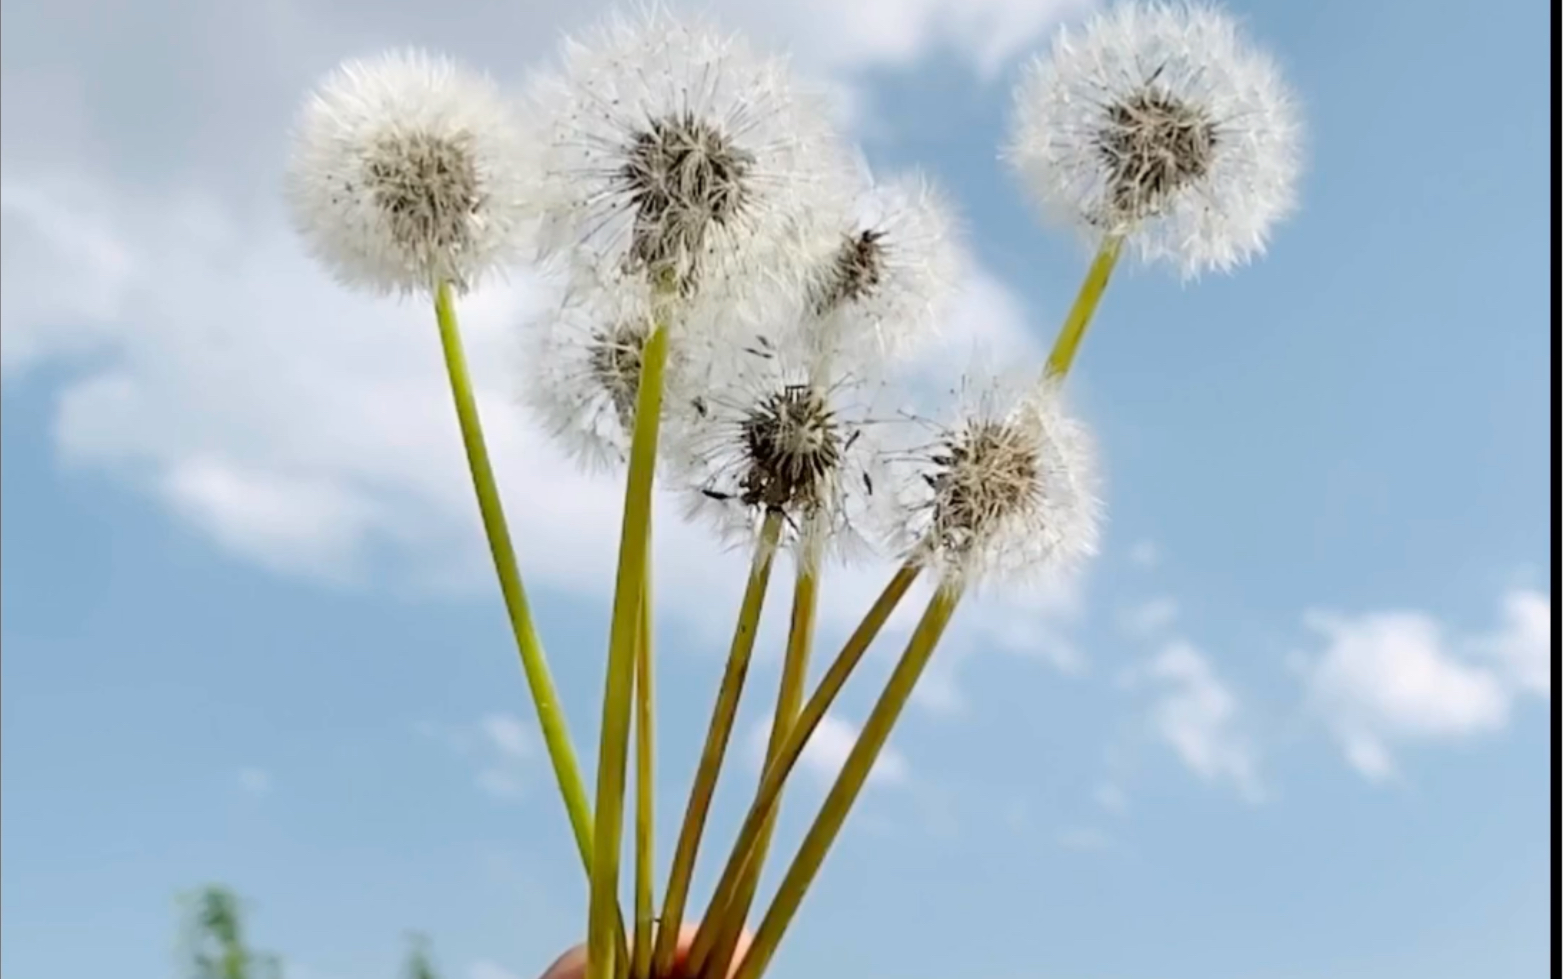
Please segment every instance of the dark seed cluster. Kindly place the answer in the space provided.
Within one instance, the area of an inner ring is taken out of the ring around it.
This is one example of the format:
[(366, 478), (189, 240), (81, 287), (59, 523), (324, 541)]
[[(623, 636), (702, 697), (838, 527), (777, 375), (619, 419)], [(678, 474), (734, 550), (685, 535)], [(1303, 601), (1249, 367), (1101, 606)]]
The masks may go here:
[(988, 421), (972, 423), (944, 438), (931, 458), (935, 470), (924, 478), (934, 493), (931, 501), (933, 546), (955, 554), (967, 553), (984, 541), (1006, 519), (1029, 505), (1037, 489), (1040, 466), (1034, 441), (1013, 426), (1003, 422)]
[(1105, 123), (1096, 135), (1096, 147), (1109, 172), (1109, 200), (1114, 218), (1135, 220), (1157, 213), (1172, 195), (1208, 173), (1217, 143), (1217, 127), (1203, 109), (1149, 86), (1107, 107)]
[(711, 230), (731, 223), (745, 207), (749, 193), (747, 182), (755, 166), (755, 156), (736, 145), (728, 135), (709, 122), (686, 112), (654, 120), (630, 141), (619, 176), (634, 211), (628, 270), (657, 276), (673, 275), (683, 292), (694, 290), (698, 277), (697, 262)]
[(391, 234), (400, 246), (423, 256), (460, 253), (472, 243), (472, 218), (484, 204), (470, 135), (441, 136), (415, 131), (386, 135), (377, 142), (365, 165), (365, 184), (378, 208), (389, 217)]
[(759, 401), (747, 414), (740, 425), (745, 465), (740, 482), (740, 500), (750, 507), (793, 515), (812, 513), (825, 503), (832, 475), (841, 463), (844, 448), (841, 427), (823, 394), (809, 385), (789, 385)]
[(594, 331), (590, 342), (589, 367), (594, 380), (609, 397), (619, 422), (628, 431), (632, 428), (635, 418), (644, 346), (648, 336), (647, 325), (639, 320), (619, 323)]
[(815, 293), (814, 306), (816, 314), (823, 316), (842, 305), (866, 299), (873, 295), (881, 284), (885, 273), (885, 231), (865, 230), (845, 237)]

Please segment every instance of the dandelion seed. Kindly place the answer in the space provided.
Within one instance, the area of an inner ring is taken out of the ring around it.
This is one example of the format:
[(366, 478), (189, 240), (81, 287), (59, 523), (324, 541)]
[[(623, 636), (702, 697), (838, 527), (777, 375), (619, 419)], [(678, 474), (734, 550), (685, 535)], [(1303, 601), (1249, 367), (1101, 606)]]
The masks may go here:
[(542, 122), (541, 198), (546, 199), (545, 250), (576, 249), (595, 254), (604, 265), (694, 294), (704, 281), (756, 265), (756, 257), (810, 208), (823, 206), (842, 194), (844, 156), (825, 123), (824, 110), (812, 100), (794, 95), (784, 61), (757, 56), (740, 39), (720, 34), (704, 23), (683, 21), (655, 8), (635, 18), (613, 16), (586, 40), (566, 43), (562, 73), (538, 77), (531, 87), (531, 106)]
[(524, 148), (515, 121), (495, 87), (487, 79), (466, 73), (448, 60), (412, 50), (343, 64), (322, 83), (299, 116), (284, 188), (295, 225), (314, 253), (343, 283), (384, 293), (428, 291), (441, 279), (463, 289), (519, 254), (530, 221), (525, 199)]
[(1226, 13), (1205, 5), (1122, 3), (1095, 17), (1079, 30), (1062, 29), (1048, 58), (1031, 63), (1017, 91), (1015, 127), (1006, 154), (1049, 217), (1078, 225), (1092, 237), (1123, 236), (1145, 261), (1169, 261), (1190, 277), (1204, 270), (1226, 271), (1263, 253), (1271, 228), (1293, 210), (1300, 165), (1301, 125), (1295, 103), (1271, 57), (1249, 46)]
[(964, 402), (953, 422), (936, 428), (930, 441), (907, 454), (899, 469), (900, 485), (891, 510), (893, 544), (900, 552), (935, 567), (943, 579), (974, 583), (982, 579), (1024, 576), (1050, 568), (1066, 569), (1096, 552), (1100, 513), (1094, 452), (1088, 430), (1065, 412), (1059, 386), (1049, 381), (1024, 388), (999, 381), (964, 391)]

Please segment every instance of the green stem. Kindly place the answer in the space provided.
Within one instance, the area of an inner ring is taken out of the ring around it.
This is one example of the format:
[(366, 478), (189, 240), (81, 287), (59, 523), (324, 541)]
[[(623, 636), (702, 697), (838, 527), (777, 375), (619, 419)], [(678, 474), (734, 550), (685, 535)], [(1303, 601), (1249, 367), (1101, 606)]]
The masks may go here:
[[(786, 651), (779, 687), (778, 699), (766, 751), (763, 773), (779, 756), (803, 701), (816, 620), (819, 590), (819, 549), (811, 546), (801, 552), (797, 569)], [(719, 920), (717, 939), (705, 963), (694, 964), (694, 973), (712, 979), (723, 979), (735, 955), (739, 939), (755, 896), (776, 823), (779, 807), (772, 807), (760, 831), (751, 861), (741, 880), (738, 891)]]
[(743, 598), (727, 662), (675, 850), (654, 957), (653, 971), (655, 976), (667, 976), (673, 968), (679, 924), (682, 920), (699, 844), (734, 721), (753, 648), (782, 523), (781, 514), (769, 513), (764, 519)]
[(588, 958), (586, 979), (610, 979), (616, 947), (616, 922), (628, 747), (631, 722), (636, 653), (647, 580), (653, 484), (668, 341), (666, 325), (658, 321), (645, 343), (632, 439), (611, 628), (600, 743), (588, 925)]
[(960, 599), (960, 588), (945, 582), (933, 595), (903, 654), (872, 711), (788, 871), (758, 929), (755, 938), (734, 979), (758, 979), (762, 975), (861, 790), (900, 713), (914, 689)]
[(1045, 370), (1045, 377), (1062, 377), (1069, 371), (1080, 343), (1091, 321), (1119, 257), (1124, 239), (1113, 234), (1105, 237), (1091, 265), (1050, 353)]
[(652, 928), (655, 911), (653, 890), (654, 860), (654, 715), (653, 622), (649, 572), (647, 578), (648, 590), (644, 593), (638, 637), (635, 686), (636, 696), (636, 739), (635, 916), (630, 979), (651, 979)]
[(898, 569), (835, 658), (791, 728), (773, 763), (768, 765), (760, 787), (738, 835), (691, 949), (691, 963), (706, 963), (717, 940), (718, 923), (737, 892), (740, 880), (753, 858), (763, 830), (778, 801), (787, 778), (815, 730), (852, 673), (920, 573), (920, 566), (910, 562)]
[(461, 432), (484, 527), (511, 624), (548, 753), (584, 866), (591, 869), (593, 853), (591, 808), (559, 700), (530, 611), (485, 443), (455, 314), (450, 282), (439, 282), (435, 295), (435, 309), (443, 351)]

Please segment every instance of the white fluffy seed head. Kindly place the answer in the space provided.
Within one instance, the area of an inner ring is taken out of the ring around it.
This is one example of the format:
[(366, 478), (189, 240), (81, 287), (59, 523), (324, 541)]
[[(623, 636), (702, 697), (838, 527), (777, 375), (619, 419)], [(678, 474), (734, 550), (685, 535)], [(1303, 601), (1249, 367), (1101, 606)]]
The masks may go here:
[(728, 275), (754, 272), (760, 253), (776, 259), (774, 244), (810, 209), (829, 207), (846, 191), (844, 154), (829, 126), (820, 100), (797, 94), (784, 60), (756, 55), (742, 40), (654, 7), (634, 16), (613, 15), (585, 38), (566, 42), (561, 71), (535, 77), (528, 98), (540, 141), (539, 196), (545, 203), (544, 250), (576, 249), (621, 272), (641, 275), (688, 296)]
[[(614, 470), (624, 465), (628, 457), (641, 375), (643, 348), (652, 331), (661, 299), (645, 279), (606, 274), (594, 265), (578, 263), (570, 266), (563, 299), (524, 324), (525, 401), (566, 452), (591, 471)], [(685, 395), (688, 378), (683, 334), (672, 334), (665, 367), (664, 400), (665, 412)]]
[(1249, 45), (1226, 13), (1202, 4), (1121, 2), (1076, 29), (1062, 28), (1049, 55), (1030, 63), (1016, 91), (1014, 129), (1005, 153), (1049, 218), (1077, 225), (1095, 240), (1105, 234), (1122, 235), (1144, 261), (1170, 261), (1186, 278), (1208, 270), (1227, 271), (1263, 253), (1271, 228), (1295, 208), (1302, 128), (1296, 103), (1271, 57)]
[[(882, 477), (874, 387), (845, 367), (847, 361), (801, 344), (796, 334), (759, 331), (732, 336), (732, 342), (709, 343), (700, 354), (693, 354), (692, 382), (677, 403), (677, 419), (667, 428), (667, 445), (676, 484), (686, 494), (688, 516), (711, 523), (722, 538), (737, 545), (752, 542), (768, 513), (783, 519), (784, 539), (812, 560), (823, 553), (847, 559), (863, 552), (863, 525)], [(711, 337), (712, 333), (700, 330), (694, 336)]]
[(515, 119), (493, 83), (466, 72), (449, 60), (417, 51), (395, 51), (371, 59), (346, 61), (324, 80), (298, 115), (284, 191), (295, 226), (314, 254), (342, 283), (385, 294), (425, 291), (444, 279), (463, 290), (521, 253), (529, 225), (523, 143)]
[(954, 293), (959, 275), (959, 255), (954, 217), (943, 195), (919, 174), (912, 174), (881, 181), (869, 181), (839, 220), (832, 222), (811, 240), (811, 259), (801, 265), (803, 280), (796, 285), (802, 326), (829, 345), (882, 360), (896, 360), (932, 338)]
[(1102, 510), (1095, 450), (1087, 427), (1067, 413), (1058, 382), (964, 381), (954, 419), (938, 427), (898, 465), (891, 514), (891, 545), (904, 556), (927, 564), (943, 581), (971, 586), (994, 580), (1021, 580), (1049, 570), (1067, 571), (1096, 552)]

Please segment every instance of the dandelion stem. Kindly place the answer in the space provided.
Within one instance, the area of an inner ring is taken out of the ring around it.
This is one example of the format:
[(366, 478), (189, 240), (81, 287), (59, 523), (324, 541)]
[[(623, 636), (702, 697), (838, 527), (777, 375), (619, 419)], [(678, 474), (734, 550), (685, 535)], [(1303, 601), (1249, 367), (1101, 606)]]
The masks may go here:
[(754, 941), (735, 974), (735, 979), (758, 979), (764, 971), (845, 820), (849, 810), (869, 776), (872, 767), (933, 652), (960, 599), (960, 589), (946, 582), (932, 597), (903, 654), (881, 694), (779, 888), (778, 893), (761, 921)]
[(622, 840), (625, 786), (637, 649), (647, 591), (652, 493), (668, 340), (666, 324), (658, 321), (645, 344), (632, 438), (611, 626), (600, 743), (588, 925), (587, 979), (607, 979), (612, 973), (614, 952), (625, 953), (621, 943), (616, 941), (617, 899)]
[(1087, 273), (1048, 358), (1045, 377), (1062, 377), (1069, 371), (1080, 343), (1091, 321), (1119, 257), (1123, 243), (1122, 236), (1108, 235), (1104, 239)]
[(636, 655), (635, 699), (636, 705), (636, 780), (634, 928), (630, 968), (630, 979), (651, 979), (654, 903), (654, 720), (653, 611), (651, 596), (651, 571), (647, 575), (642, 598)]
[(450, 282), (439, 282), (435, 297), (436, 318), (462, 436), (483, 523), (509, 617), (546, 746), (584, 866), (590, 870), (593, 856), (591, 808), (559, 700), (533, 620), (518, 568), (482, 430), (456, 318)]
[(707, 964), (718, 937), (718, 926), (754, 856), (763, 830), (767, 827), (788, 776), (814, 732), (861, 659), (920, 573), (920, 566), (909, 561), (895, 573), (829, 667), (790, 729), (774, 760), (768, 764), (759, 789), (742, 826), (690, 952), (692, 965)]
[(667, 976), (673, 966), (678, 923), (682, 920), (699, 844), (734, 721), (753, 648), (782, 524), (782, 514), (773, 511), (764, 518), (742, 601), (725, 670), (717, 696), (706, 739), (677, 842), (666, 893), (654, 959), (654, 975)]
[[(763, 771), (775, 762), (786, 742), (786, 737), (798, 714), (803, 700), (815, 626), (819, 583), (819, 548), (812, 542), (800, 555), (795, 580), (789, 631), (777, 702), (767, 746)], [(706, 963), (693, 963), (692, 973), (719, 979), (726, 975), (756, 891), (775, 826), (778, 807), (772, 806), (769, 810), (755, 844), (753, 854), (735, 895), (717, 921), (716, 941)]]

